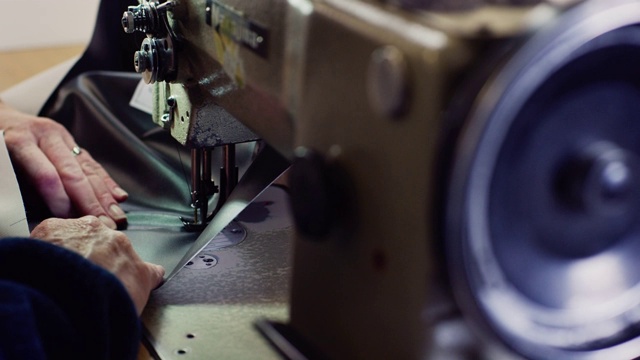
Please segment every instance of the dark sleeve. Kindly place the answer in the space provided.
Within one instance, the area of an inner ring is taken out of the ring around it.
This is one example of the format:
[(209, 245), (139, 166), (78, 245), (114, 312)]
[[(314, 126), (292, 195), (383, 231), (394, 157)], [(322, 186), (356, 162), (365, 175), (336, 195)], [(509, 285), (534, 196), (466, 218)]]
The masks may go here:
[(60, 247), (42, 241), (29, 239), (0, 239), (0, 359), (136, 359), (140, 342), (140, 323), (133, 303), (124, 287), (111, 273), (93, 264), (77, 254)]

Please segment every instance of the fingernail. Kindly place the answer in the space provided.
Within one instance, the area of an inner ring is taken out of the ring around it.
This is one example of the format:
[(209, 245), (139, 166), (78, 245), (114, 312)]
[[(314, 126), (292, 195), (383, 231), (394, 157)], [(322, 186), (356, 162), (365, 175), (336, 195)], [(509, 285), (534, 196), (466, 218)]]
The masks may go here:
[(164, 267), (160, 266), (161, 265), (152, 264), (156, 277), (156, 283), (154, 288), (158, 288), (159, 287), (163, 284), (164, 280), (165, 271)]
[(98, 217), (105, 225), (111, 229), (115, 230), (117, 227), (115, 222), (110, 218), (104, 215), (102, 215)]
[(163, 266), (157, 265), (156, 266), (156, 271), (159, 275), (162, 278), (164, 275), (165, 274), (165, 270)]
[(118, 197), (128, 197), (128, 193), (126, 191), (119, 187), (117, 187), (113, 189), (113, 191), (114, 195)]
[(126, 218), (126, 216), (124, 212), (118, 205), (114, 204), (112, 204), (109, 208), (109, 212), (112, 218), (117, 219), (122, 219)]

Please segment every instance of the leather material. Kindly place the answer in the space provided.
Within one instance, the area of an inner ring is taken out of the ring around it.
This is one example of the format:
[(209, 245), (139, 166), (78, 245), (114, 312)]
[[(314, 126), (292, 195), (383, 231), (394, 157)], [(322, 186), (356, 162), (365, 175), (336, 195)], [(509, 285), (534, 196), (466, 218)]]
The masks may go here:
[[(124, 11), (131, 5), (138, 5), (138, 0), (109, 0), (100, 2), (93, 34), (88, 46), (80, 58), (60, 82), (61, 86), (81, 74), (91, 71), (121, 71), (134, 72), (133, 55), (135, 51), (139, 49), (142, 41), (146, 36), (142, 33), (126, 34), (123, 29), (120, 20)], [(57, 95), (55, 91), (41, 109), (42, 114), (48, 113), (57, 99)]]
[[(198, 233), (186, 232), (179, 217), (193, 217), (190, 191), (190, 152), (171, 137), (169, 133), (153, 123), (150, 115), (128, 105), (141, 76), (133, 72), (133, 54), (139, 47), (144, 34), (125, 34), (119, 20), (127, 6), (139, 4), (134, 0), (101, 1), (98, 13), (96, 26), (90, 45), (58, 86), (41, 110), (40, 115), (51, 118), (61, 123), (71, 132), (79, 146), (87, 150), (129, 194), (129, 199), (121, 205), (128, 217), (128, 226), (124, 231), (131, 240), (135, 249), (144, 260), (163, 265), (168, 275), (197, 238)], [(51, 215), (37, 195), (27, 189), (22, 189), (28, 218), (31, 223), (37, 222)], [(236, 157), (240, 177), (251, 160), (254, 148), (252, 143), (236, 145)], [(214, 150), (214, 169), (221, 164), (221, 150)], [(211, 199), (209, 209), (214, 209), (217, 196)], [(214, 181), (219, 184), (218, 174), (214, 173)]]
[[(138, 254), (146, 261), (163, 265), (169, 274), (197, 237), (198, 233), (184, 232), (180, 216), (192, 216), (189, 180), (190, 155), (188, 149), (184, 148), (165, 131), (152, 122), (150, 115), (129, 106), (129, 101), (140, 78), (138, 74), (114, 72), (89, 72), (70, 80), (58, 90), (52, 99), (50, 111), (43, 114), (63, 124), (75, 138), (78, 144), (92, 155), (129, 194), (129, 199), (120, 205), (128, 216), (128, 227), (123, 230), (131, 240)], [(26, 202), (31, 222), (48, 217), (49, 213), (37, 205), (43, 202), (33, 198)]]
[[(130, 106), (129, 102), (141, 77), (134, 73), (95, 71), (83, 74), (70, 80), (58, 89), (52, 98), (49, 111), (42, 114), (63, 124), (75, 138), (77, 143), (91, 154), (129, 194), (129, 199), (120, 205), (128, 216), (128, 227), (123, 230), (130, 238), (136, 250), (144, 260), (162, 265), (169, 275), (196, 239), (199, 234), (184, 231), (180, 217), (192, 217), (190, 189), (190, 151), (171, 137), (169, 133), (153, 123), (150, 115)], [(236, 158), (241, 176), (253, 157), (254, 144), (236, 144)], [(29, 220), (33, 222), (49, 217), (48, 211), (42, 209), (42, 200), (25, 198)], [(214, 168), (219, 167), (222, 161), (222, 150), (214, 149)], [(216, 195), (210, 201), (210, 209), (215, 208)], [(219, 184), (219, 177), (214, 173), (214, 181)]]
[(138, 74), (110, 72), (89, 72), (72, 79), (60, 88), (49, 112), (45, 115), (63, 124), (75, 138), (79, 146), (89, 151), (94, 158), (103, 165), (112, 176), (130, 195), (127, 206), (139, 207), (161, 211), (168, 211), (189, 216), (190, 192), (183, 168), (188, 172), (190, 157), (189, 152), (176, 141), (165, 131), (152, 122), (150, 115), (127, 105), (140, 79)]

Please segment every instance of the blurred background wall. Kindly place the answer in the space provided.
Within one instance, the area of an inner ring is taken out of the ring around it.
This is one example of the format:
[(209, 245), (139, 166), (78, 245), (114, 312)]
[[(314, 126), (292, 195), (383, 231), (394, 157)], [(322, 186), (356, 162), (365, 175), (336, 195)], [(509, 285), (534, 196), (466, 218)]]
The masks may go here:
[(91, 37), (99, 0), (0, 0), (0, 91), (70, 58), (80, 55)]

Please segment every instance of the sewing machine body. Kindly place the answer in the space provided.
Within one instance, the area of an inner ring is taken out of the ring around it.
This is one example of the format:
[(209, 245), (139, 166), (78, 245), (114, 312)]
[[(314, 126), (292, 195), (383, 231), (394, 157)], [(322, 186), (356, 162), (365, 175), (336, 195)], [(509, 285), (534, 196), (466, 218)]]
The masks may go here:
[[(223, 108), (291, 159), (296, 146), (311, 148), (347, 168), (357, 189), (352, 206), (357, 206), (357, 227), (349, 238), (331, 234), (321, 242), (307, 241), (300, 234), (296, 240), (291, 301), (291, 325), (329, 355), (341, 358), (418, 358), (427, 350), (430, 336), (425, 312), (441, 273), (442, 254), (438, 252), (433, 228), (435, 175), (442, 124), (441, 114), (445, 108), (452, 81), (474, 58), (474, 51), (467, 43), (477, 36), (475, 28), (462, 35), (457, 29), (438, 28), (428, 15), (416, 23), (412, 14), (365, 2), (306, 2), (262, 1), (213, 3), (213, 13), (233, 11), (248, 22), (263, 25), (268, 32), (262, 53), (227, 39), (223, 40), (214, 25), (205, 24), (207, 1), (179, 2), (173, 14), (174, 29), (185, 38), (175, 83), (157, 85), (159, 117), (167, 111), (166, 98), (190, 99), (191, 106), (177, 106), (174, 118), (184, 118), (201, 108)], [(400, 81), (401, 101), (407, 112), (398, 117), (377, 109), (368, 97), (367, 91), (386, 91), (372, 88), (375, 81)], [(385, 74), (373, 74), (372, 53), (390, 43), (403, 54), (397, 79), (384, 79)], [(171, 127), (172, 134), (185, 143), (183, 124), (190, 124), (189, 134), (198, 134), (198, 121), (193, 119)], [(518, 26), (501, 30), (503, 36), (526, 31)], [(526, 16), (526, 11), (516, 10), (516, 17)], [(416, 27), (408, 38), (406, 26)]]
[[(303, 121), (303, 112), (324, 111), (305, 90), (311, 84), (326, 96), (333, 95), (335, 75), (330, 73), (319, 83), (311, 69), (331, 62), (347, 62), (358, 68), (349, 76), (349, 88), (340, 91), (351, 94), (350, 89), (366, 94), (369, 87), (367, 70), (372, 60), (371, 52), (390, 43), (407, 52), (405, 61), (416, 71), (424, 64), (449, 68), (449, 74), (462, 70), (477, 57), (474, 53), (479, 37), (488, 36), (492, 39), (512, 38), (525, 33), (551, 15), (545, 11), (555, 11), (549, 7), (533, 9), (490, 6), (465, 14), (415, 13), (375, 2), (358, 1), (296, 2), (278, 1), (256, 2), (232, 1), (178, 1), (168, 20), (181, 41), (172, 50), (176, 65), (175, 79), (157, 86), (154, 121), (172, 132), (173, 136), (183, 144), (192, 147), (202, 147), (253, 140), (255, 136), (244, 134), (235, 127), (228, 132), (234, 136), (228, 140), (223, 136), (203, 136), (207, 131), (198, 127), (226, 117), (225, 110), (290, 158), (295, 145), (297, 123)], [(197, 117), (197, 112), (217, 107), (225, 109)], [(171, 112), (166, 100), (172, 96), (179, 105)], [(354, 84), (350, 77), (357, 75), (362, 82)], [(442, 56), (449, 56), (447, 65), (440, 63)], [(165, 114), (173, 114), (172, 122), (168, 124)], [(418, 88), (411, 92), (417, 96), (422, 89)], [(435, 69), (438, 77), (447, 76)], [(246, 39), (233, 39), (245, 35)]]
[[(465, 229), (464, 219), (457, 223), (447, 218), (458, 213), (446, 201), (460, 201), (469, 191), (454, 178), (466, 172), (461, 166), (475, 150), (468, 145), (484, 114), (499, 105), (501, 83), (520, 80), (508, 66), (522, 59), (549, 32), (561, 35), (582, 29), (577, 17), (602, 24), (599, 34), (640, 22), (639, 3), (634, 1), (590, 2), (567, 5), (536, 1), (526, 4), (488, 5), (469, 2), (457, 9), (419, 6), (427, 2), (401, 1), (397, 3), (348, 0), (287, 0), (259, 1), (175, 0), (167, 16), (171, 31), (160, 34), (172, 38), (166, 79), (156, 78), (154, 121), (169, 130), (175, 138), (188, 147), (202, 148), (262, 139), (294, 163), (291, 176), (293, 215), (296, 223), (288, 326), (327, 358), (404, 359), (433, 358), (445, 355), (516, 358), (520, 356), (581, 356), (569, 346), (541, 345), (543, 352), (519, 336), (504, 335), (511, 330), (491, 330), (492, 319), (482, 314), (483, 305), (470, 304), (473, 290), (459, 289), (469, 276), (451, 257), (459, 248), (450, 249), (451, 223)], [(464, 323), (453, 346), (442, 338), (451, 325)], [(628, 355), (639, 349), (631, 339), (608, 353)], [(607, 24), (604, 13), (622, 14), (625, 8), (629, 14)], [(575, 15), (562, 16), (575, 9)]]

